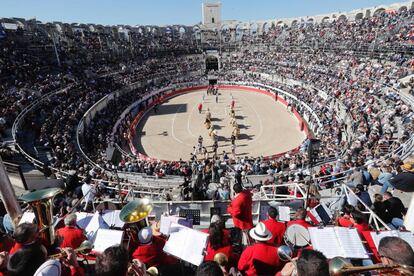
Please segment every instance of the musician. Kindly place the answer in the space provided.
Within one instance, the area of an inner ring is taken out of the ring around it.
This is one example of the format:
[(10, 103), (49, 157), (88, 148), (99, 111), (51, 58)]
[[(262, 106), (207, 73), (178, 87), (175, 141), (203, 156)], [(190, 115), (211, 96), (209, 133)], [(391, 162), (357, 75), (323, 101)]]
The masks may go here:
[(287, 225), (287, 227), (294, 224), (298, 224), (306, 228), (306, 229), (312, 226), (313, 225), (311, 225), (305, 221), (307, 214), (307, 213), (306, 209), (302, 208), (300, 208), (296, 211), (295, 216), (295, 220), (289, 221)]
[(252, 213), (252, 196), (251, 192), (247, 190), (243, 190), (243, 189), (240, 183), (235, 183), (233, 189), (236, 195), (234, 197), (232, 201), (228, 206), (227, 211), (231, 216), (233, 220), (234, 226), (242, 230), (248, 230), (253, 228)]
[(22, 223), (16, 227), (16, 229), (14, 232), (14, 237), (16, 242), (14, 246), (10, 249), (10, 254), (13, 254), (20, 249), (24, 247), (27, 247), (36, 243), (39, 234), (37, 225), (30, 223)]
[[(78, 276), (84, 276), (84, 271), (79, 266), (75, 252), (70, 248), (63, 248), (67, 255), (61, 262), (56, 260), (52, 261), (47, 261), (47, 251), (45, 247), (39, 243), (35, 243), (35, 244), (21, 248), (10, 257), (7, 265), (8, 275), (12, 276), (31, 275), (62, 275), (62, 272), (67, 272), (63, 275)], [(56, 266), (61, 269), (60, 270), (56, 270)], [(54, 272), (58, 272), (58, 274), (50, 274)], [(50, 266), (54, 263), (53, 268)]]
[(25, 246), (20, 248), (13, 253), (10, 257), (7, 266), (7, 270), (10, 276), (17, 275), (33, 275), (36, 271), (47, 259), (47, 252), (46, 248), (42, 245), (38, 243), (34, 243), (29, 246)]
[(105, 276), (112, 275), (123, 276), (127, 275), (128, 268), (129, 262), (128, 251), (121, 246), (114, 246), (106, 249), (102, 254), (98, 255), (96, 260), (95, 267), (95, 272), (97, 276)]
[(268, 212), (268, 219), (262, 221), (266, 227), (272, 234), (272, 239), (269, 240), (269, 244), (278, 246), (282, 244), (285, 231), (286, 231), (286, 227), (284, 223), (277, 221), (278, 215), (278, 211), (277, 209), (273, 207), (269, 207)]
[(209, 261), (203, 263), (197, 268), (195, 276), (223, 276), (224, 274), (218, 263), (213, 261)]
[(347, 204), (346, 203), (342, 209), (342, 216), (337, 218), (337, 225), (339, 226), (346, 227), (350, 227), (354, 224), (353, 223), (351, 220), (351, 213), (356, 209), (351, 205)]
[(268, 240), (272, 239), (272, 235), (270, 232), (262, 222), (259, 222), (256, 227), (250, 230), (249, 233), (250, 237), (255, 240), (255, 244), (247, 247), (242, 253), (238, 263), (238, 269), (246, 275), (273, 275), (281, 269), (281, 263), (278, 256), (277, 252), (277, 248), (268, 244)]
[(357, 230), (361, 237), (363, 232), (364, 231), (369, 231), (370, 229), (369, 224), (368, 226), (367, 220), (364, 214), (356, 210), (354, 210), (351, 214), (351, 222), (353, 223), (353, 227), (357, 229)]
[(398, 264), (403, 265), (414, 266), (414, 252), (411, 246), (405, 241), (400, 238), (396, 237), (385, 237), (380, 240), (378, 249), (378, 253), (381, 259), (381, 262), (385, 265), (396, 265)]
[(63, 252), (66, 252), (66, 257), (60, 260), (56, 260), (50, 259), (43, 263), (37, 270), (33, 276), (56, 275), (63, 275), (80, 276), (84, 276), (84, 270), (79, 265), (77, 258), (76, 252), (71, 248), (63, 248)]
[[(329, 264), (327, 259), (321, 252), (313, 250), (304, 249), (296, 262), (296, 269), (297, 267), (296, 274), (298, 276), (329, 276)], [(292, 261), (285, 265), (281, 271), (276, 274), (276, 276), (288, 276), (292, 275), (295, 270), (295, 266)]]
[(166, 255), (162, 250), (166, 242), (166, 241), (159, 237), (153, 236), (151, 227), (145, 227), (139, 231), (138, 235), (139, 245), (135, 250), (132, 255), (133, 259), (137, 259), (143, 262), (148, 267), (174, 263), (176, 260), (173, 258)]
[(223, 226), (218, 223), (211, 223), (209, 229), (208, 233), (209, 233), (207, 248), (207, 253), (204, 258), (204, 261), (213, 261), (216, 254), (221, 253), (225, 255), (230, 262), (234, 261), (237, 257), (233, 253), (233, 249), (228, 236), (224, 236), (229, 233), (224, 232)]
[(15, 244), (16, 243), (14, 239), (7, 234), (3, 232), (4, 231), (0, 229), (0, 252), (10, 252), (11, 249)]
[(67, 215), (64, 220), (65, 227), (61, 228), (56, 231), (56, 235), (62, 237), (63, 239), (61, 245), (61, 247), (70, 247), (75, 249), (78, 248), (83, 241), (87, 239), (82, 230), (83, 229), (79, 229), (76, 224), (77, 218), (76, 214), (72, 213), (72, 214)]

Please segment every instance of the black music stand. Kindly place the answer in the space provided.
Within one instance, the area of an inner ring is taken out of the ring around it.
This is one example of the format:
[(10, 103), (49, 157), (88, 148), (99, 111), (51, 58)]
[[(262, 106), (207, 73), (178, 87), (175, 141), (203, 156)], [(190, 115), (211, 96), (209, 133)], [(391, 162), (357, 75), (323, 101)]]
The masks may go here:
[(200, 225), (200, 210), (198, 209), (180, 209), (179, 212), (179, 217), (182, 217), (188, 219), (192, 219), (193, 223), (193, 225)]

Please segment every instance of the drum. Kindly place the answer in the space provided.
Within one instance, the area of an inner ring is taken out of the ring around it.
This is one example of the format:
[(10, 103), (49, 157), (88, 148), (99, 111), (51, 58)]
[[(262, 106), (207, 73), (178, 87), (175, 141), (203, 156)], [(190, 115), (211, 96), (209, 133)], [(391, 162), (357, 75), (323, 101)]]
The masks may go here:
[(284, 239), (286, 244), (293, 247), (304, 247), (309, 245), (310, 243), (310, 236), (308, 231), (304, 226), (297, 224), (293, 224), (288, 227), (287, 228), (285, 232)]

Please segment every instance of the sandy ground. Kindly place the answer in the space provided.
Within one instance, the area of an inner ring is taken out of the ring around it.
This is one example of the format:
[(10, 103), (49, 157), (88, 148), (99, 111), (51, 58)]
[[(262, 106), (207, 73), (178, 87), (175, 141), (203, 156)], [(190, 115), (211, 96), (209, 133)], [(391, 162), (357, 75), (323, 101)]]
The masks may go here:
[[(206, 90), (198, 90), (172, 98), (160, 105), (157, 112), (150, 110), (142, 119), (136, 129), (137, 131), (134, 142), (137, 150), (151, 157), (163, 160), (171, 160), (188, 159), (200, 135), (205, 139), (203, 145), (207, 146), (208, 151), (212, 151), (211, 147), (213, 143), (204, 125), (206, 111), (208, 107), (212, 115), (212, 123), (218, 132), (219, 140), (219, 153), (225, 151), (231, 153), (230, 138), (232, 130), (229, 113), (232, 95), (236, 103), (235, 108), (237, 122), (240, 128), (240, 139), (236, 141), (236, 153), (238, 157), (247, 156), (267, 156), (291, 150), (300, 145), (306, 137), (300, 130), (297, 118), (287, 110), (283, 104), (275, 101), (268, 96), (249, 91), (224, 89), (219, 91), (219, 100), (217, 104), (213, 95), (203, 95)], [(203, 101), (203, 110), (200, 115), (196, 106)]]

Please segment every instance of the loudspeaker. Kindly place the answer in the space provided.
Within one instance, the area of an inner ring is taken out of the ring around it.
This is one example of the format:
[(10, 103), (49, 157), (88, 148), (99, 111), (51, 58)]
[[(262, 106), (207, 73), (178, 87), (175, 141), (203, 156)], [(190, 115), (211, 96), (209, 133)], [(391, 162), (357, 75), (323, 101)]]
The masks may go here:
[(210, 79), (209, 81), (209, 85), (216, 85), (217, 83), (217, 79)]

